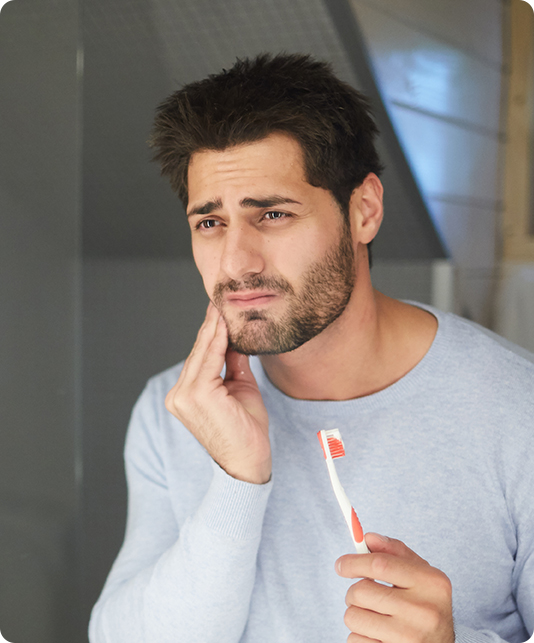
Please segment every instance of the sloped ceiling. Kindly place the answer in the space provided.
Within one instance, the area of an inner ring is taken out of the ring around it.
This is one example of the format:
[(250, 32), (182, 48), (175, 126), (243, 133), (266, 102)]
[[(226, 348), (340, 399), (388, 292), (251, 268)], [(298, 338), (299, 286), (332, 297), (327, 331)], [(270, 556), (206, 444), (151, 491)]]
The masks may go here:
[(191, 256), (189, 232), (181, 205), (150, 159), (151, 154), (146, 144), (156, 105), (179, 86), (231, 66), (237, 57), (251, 56), (261, 52), (303, 52), (331, 62), (340, 77), (369, 95), (374, 103), (381, 134), (379, 146), (386, 169), (383, 176), (385, 188), (385, 220), (375, 243), (374, 256), (378, 259), (403, 260), (431, 259), (444, 256), (442, 247), (380, 99), (366, 57), (365, 48), (354, 17), (345, 0), (193, 0), (85, 0), (82, 24), (84, 59), (82, 107), (83, 111), (83, 245), (85, 257), (146, 257), (175, 258)]

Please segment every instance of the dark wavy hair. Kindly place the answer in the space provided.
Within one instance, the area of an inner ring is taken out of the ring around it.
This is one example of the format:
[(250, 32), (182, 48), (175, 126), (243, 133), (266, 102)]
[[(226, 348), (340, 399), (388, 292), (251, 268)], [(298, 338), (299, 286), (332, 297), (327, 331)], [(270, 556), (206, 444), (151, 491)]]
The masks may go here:
[(303, 151), (305, 176), (310, 184), (330, 191), (348, 221), (348, 208), (352, 191), (359, 186), (370, 172), (380, 175), (383, 169), (374, 145), (378, 130), (371, 114), (369, 102), (362, 94), (335, 76), (329, 64), (314, 60), (310, 55), (290, 54), (262, 54), (254, 58), (239, 60), (230, 69), (186, 85), (172, 94), (158, 106), (149, 145), (156, 150), (153, 158), (161, 164), (161, 174), (168, 179), (186, 208), (188, 201), (187, 171), (191, 156), (201, 150), (223, 150), (236, 145), (258, 141), (275, 132), (288, 134), (298, 141)]

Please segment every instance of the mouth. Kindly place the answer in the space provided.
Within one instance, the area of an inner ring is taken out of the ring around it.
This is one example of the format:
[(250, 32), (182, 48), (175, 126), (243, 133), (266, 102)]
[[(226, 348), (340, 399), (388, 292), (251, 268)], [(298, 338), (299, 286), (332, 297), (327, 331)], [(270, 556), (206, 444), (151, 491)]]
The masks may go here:
[(238, 308), (255, 308), (270, 304), (280, 296), (276, 294), (264, 291), (247, 291), (245, 292), (230, 293), (225, 297), (226, 303), (227, 303)]

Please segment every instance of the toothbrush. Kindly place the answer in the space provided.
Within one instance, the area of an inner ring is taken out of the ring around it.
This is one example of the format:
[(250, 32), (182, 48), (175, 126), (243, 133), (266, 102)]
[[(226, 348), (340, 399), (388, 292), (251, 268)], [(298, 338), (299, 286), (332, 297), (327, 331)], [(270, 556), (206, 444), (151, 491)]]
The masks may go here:
[(345, 456), (345, 450), (339, 429), (332, 429), (330, 430), (322, 430), (317, 433), (325, 458), (333, 489), (347, 524), (356, 548), (356, 553), (370, 553), (365, 542), (362, 527), (354, 509), (351, 504), (339, 480), (333, 460)]

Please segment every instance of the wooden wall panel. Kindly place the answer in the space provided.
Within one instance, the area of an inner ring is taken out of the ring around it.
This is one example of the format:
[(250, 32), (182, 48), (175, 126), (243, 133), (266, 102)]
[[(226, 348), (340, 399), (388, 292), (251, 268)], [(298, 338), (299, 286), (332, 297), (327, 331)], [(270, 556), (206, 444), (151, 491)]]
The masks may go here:
[(534, 106), (534, 15), (531, 7), (523, 1), (513, 0), (511, 6), (511, 47), (510, 74), (508, 98), (505, 191), (505, 205), (503, 218), (504, 228), (504, 259), (515, 261), (534, 261), (534, 236), (531, 232), (530, 220), (534, 203), (534, 191), (532, 183), (534, 156), (533, 152)]

